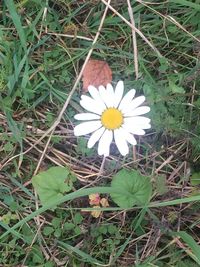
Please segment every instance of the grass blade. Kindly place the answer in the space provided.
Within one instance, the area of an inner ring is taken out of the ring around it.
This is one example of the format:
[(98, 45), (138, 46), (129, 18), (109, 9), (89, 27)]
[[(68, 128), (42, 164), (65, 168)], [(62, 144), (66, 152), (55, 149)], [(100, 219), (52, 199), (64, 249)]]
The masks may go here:
[(68, 249), (66, 250), (71, 251), (77, 254), (81, 257), (84, 262), (90, 263), (98, 265), (105, 265), (101, 262), (100, 262), (96, 259), (92, 257), (88, 254), (82, 251), (76, 247), (74, 247), (66, 243), (59, 241), (58, 240), (58, 245), (59, 243), (62, 247), (63, 248)]
[(186, 250), (186, 253), (194, 260), (200, 265), (200, 247), (197, 243), (193, 238), (193, 237), (184, 231), (179, 231), (181, 232), (173, 232), (172, 235), (181, 237), (183, 240), (191, 250), (190, 252), (190, 250)]
[(169, 0), (169, 2), (182, 5), (182, 6), (186, 6), (192, 8), (193, 8), (198, 11), (200, 11), (200, 5), (196, 3), (190, 2), (192, 1), (182, 0)]
[(21, 22), (19, 15), (17, 14), (15, 5), (13, 1), (14, 0), (5, 0), (5, 3), (8, 9), (14, 24), (19, 35), (19, 36), (21, 43), (22, 46), (25, 52), (26, 52), (27, 48), (26, 43), (26, 39), (25, 35)]

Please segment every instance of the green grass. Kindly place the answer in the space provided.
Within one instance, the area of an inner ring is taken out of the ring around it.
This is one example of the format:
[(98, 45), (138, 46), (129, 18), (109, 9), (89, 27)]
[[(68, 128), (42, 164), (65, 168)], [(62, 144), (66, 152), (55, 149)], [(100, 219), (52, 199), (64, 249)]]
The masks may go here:
[[(195, 267), (200, 265), (199, 252), (199, 185), (191, 183), (190, 176), (200, 173), (200, 88), (200, 41), (198, 41), (200, 26), (200, 2), (183, 0), (143, 4), (131, 0), (136, 26), (159, 52), (161, 57), (137, 34), (137, 41), (139, 72), (139, 79), (135, 81), (134, 59), (131, 28), (118, 15), (108, 10), (99, 38), (93, 48), (92, 58), (106, 60), (113, 71), (113, 82), (123, 79), (127, 90), (131, 88), (137, 89), (137, 95), (144, 94), (151, 109), (152, 128), (140, 141), (133, 152), (123, 159), (114, 149), (105, 162), (103, 176), (98, 177), (102, 159), (98, 157), (95, 149), (87, 150), (85, 138), (76, 139), (73, 134), (74, 115), (80, 111), (79, 102), (82, 85), (80, 81), (61, 120), (53, 133), (45, 155), (39, 167), (39, 171), (47, 170), (52, 166), (68, 166), (78, 179), (73, 183), (72, 192), (66, 194), (59, 200), (42, 206), (33, 189), (31, 181), (38, 167), (38, 163), (46, 145), (50, 133), (34, 147), (30, 149), (48, 130), (57, 118), (62, 107), (70, 94), (92, 45), (92, 41), (97, 32), (105, 7), (102, 1), (69, 1), (65, 0), (49, 1), (27, 0), (23, 1), (6, 0), (0, 4), (0, 238), (0, 266), (74, 266), (173, 267)], [(153, 191), (150, 203), (146, 207), (138, 206), (124, 210), (115, 204), (109, 194), (113, 189), (109, 186), (113, 177), (122, 168), (134, 169), (151, 178)], [(102, 209), (101, 217), (92, 218), (88, 195), (96, 192), (108, 199), (110, 207)], [(111, 5), (129, 22), (129, 15), (126, 1), (111, 1)]]

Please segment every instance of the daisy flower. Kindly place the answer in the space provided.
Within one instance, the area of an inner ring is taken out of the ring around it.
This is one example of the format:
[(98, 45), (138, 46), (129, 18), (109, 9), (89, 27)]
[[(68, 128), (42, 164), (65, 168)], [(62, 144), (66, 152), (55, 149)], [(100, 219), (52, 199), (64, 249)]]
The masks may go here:
[(128, 143), (135, 145), (137, 144), (134, 135), (145, 135), (145, 129), (151, 128), (150, 119), (140, 115), (148, 113), (151, 109), (147, 106), (138, 107), (145, 101), (145, 96), (141, 96), (134, 98), (136, 92), (135, 89), (130, 89), (123, 97), (124, 89), (124, 85), (123, 81), (118, 81), (115, 90), (113, 88), (111, 84), (107, 84), (106, 88), (100, 85), (98, 89), (93, 86), (89, 86), (88, 89), (90, 96), (82, 95), (81, 98), (80, 105), (88, 112), (78, 114), (74, 117), (76, 120), (85, 121), (74, 127), (74, 132), (75, 136), (79, 136), (91, 134), (87, 144), (88, 148), (92, 148), (99, 140), (98, 147), (98, 154), (101, 155), (108, 156), (110, 152), (110, 146), (113, 140), (114, 140), (120, 153), (124, 156), (129, 153)]

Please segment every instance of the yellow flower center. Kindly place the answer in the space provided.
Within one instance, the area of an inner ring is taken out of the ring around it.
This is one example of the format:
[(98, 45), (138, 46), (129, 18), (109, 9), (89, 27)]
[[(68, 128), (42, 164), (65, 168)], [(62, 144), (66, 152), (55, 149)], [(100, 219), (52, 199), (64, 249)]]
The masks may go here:
[(102, 125), (107, 129), (112, 130), (119, 128), (123, 123), (123, 117), (122, 112), (115, 108), (108, 108), (102, 113), (101, 118)]

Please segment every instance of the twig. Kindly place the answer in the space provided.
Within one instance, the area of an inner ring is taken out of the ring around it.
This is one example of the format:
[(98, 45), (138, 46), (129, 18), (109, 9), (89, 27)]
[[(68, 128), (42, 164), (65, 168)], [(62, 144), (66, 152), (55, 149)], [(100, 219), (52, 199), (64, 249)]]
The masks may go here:
[(51, 139), (53, 132), (53, 130), (50, 134), (50, 135), (43, 151), (41, 156), (39, 160), (36, 168), (34, 172), (34, 175), (36, 175), (38, 171), (42, 161), (46, 153), (46, 151), (48, 147), (51, 140)]
[(54, 33), (50, 32), (46, 34), (51, 35), (63, 37), (73, 38), (74, 39), (75, 38), (84, 40), (89, 41), (90, 41), (90, 42), (94, 40), (91, 38), (86, 37), (77, 35), (76, 36), (74, 35), (66, 34)]
[(104, 168), (106, 158), (104, 155), (101, 165), (97, 179), (98, 178), (101, 176), (102, 176)]
[(138, 53), (137, 44), (136, 33), (134, 27), (135, 29), (135, 22), (133, 14), (133, 12), (130, 1), (131, 0), (127, 0), (129, 16), (130, 16), (130, 20), (132, 24), (133, 28), (132, 29), (132, 40), (133, 44), (134, 58), (135, 74), (135, 76), (136, 80), (137, 80), (139, 76), (138, 65)]
[(175, 155), (183, 148), (186, 142), (185, 142), (179, 147), (178, 148), (173, 154), (174, 155), (172, 155), (165, 160), (155, 171), (156, 174), (158, 174), (161, 169), (172, 160)]
[[(40, 27), (39, 38), (41, 38), (43, 25), (43, 22), (46, 22), (47, 11), (48, 11), (47, 7), (44, 7), (43, 15), (42, 18), (42, 22)], [(45, 28), (45, 34), (47, 32), (47, 28)]]

